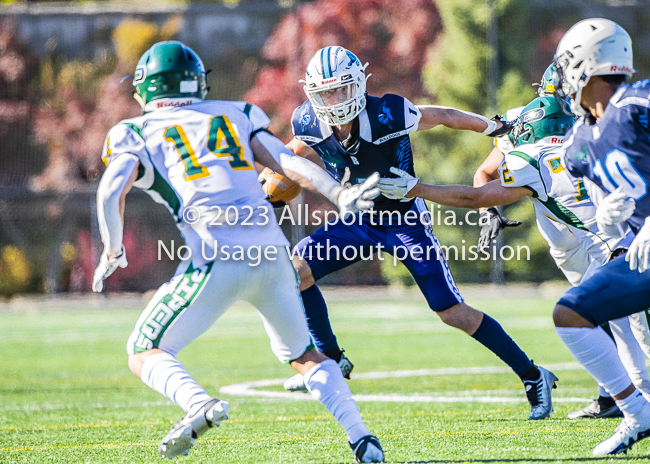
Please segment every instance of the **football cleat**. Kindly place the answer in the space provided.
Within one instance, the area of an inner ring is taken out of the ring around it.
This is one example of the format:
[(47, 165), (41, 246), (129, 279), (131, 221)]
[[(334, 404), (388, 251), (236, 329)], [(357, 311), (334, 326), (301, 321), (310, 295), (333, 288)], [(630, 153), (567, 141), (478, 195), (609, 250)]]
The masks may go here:
[[(294, 391), (307, 392), (307, 389), (302, 374), (296, 374), (290, 378), (285, 381), (283, 385), (286, 390), (290, 391)], [(350, 379), (350, 374), (354, 366), (348, 358), (342, 353), (341, 358), (338, 363), (344, 378)]]
[(650, 437), (650, 422), (639, 424), (630, 425), (624, 418), (621, 423), (616, 429), (614, 434), (608, 439), (604, 441), (594, 448), (592, 452), (593, 456), (601, 456), (621, 454), (627, 452), (637, 442), (643, 439)]
[(384, 454), (379, 440), (374, 435), (368, 435), (363, 437), (353, 444), (349, 443), (352, 450), (355, 456), (355, 463), (379, 463), (384, 462)]
[(296, 392), (306, 392), (307, 390), (304, 380), (303, 374), (298, 373), (285, 381), (283, 385), (286, 390)]
[(605, 406), (604, 408), (596, 398), (594, 401), (583, 408), (579, 410), (570, 412), (567, 417), (570, 419), (576, 419), (591, 418), (595, 419), (610, 418), (623, 417), (623, 414), (616, 404), (609, 407)]
[(212, 397), (201, 405), (196, 410), (188, 412), (184, 418), (179, 422), (175, 423), (172, 429), (163, 439), (159, 445), (159, 452), (163, 458), (173, 459), (175, 457), (188, 455), (190, 449), (198, 438), (210, 428), (216, 426), (220, 426), (220, 421), (228, 419), (228, 409), (229, 403)]
[(553, 410), (551, 392), (553, 388), (557, 388), (555, 381), (559, 380), (553, 373), (539, 366), (535, 366), (540, 370), (540, 378), (535, 381), (527, 380), (523, 382), (526, 391), (526, 395), (531, 406), (531, 411), (528, 420), (539, 420), (549, 417)]

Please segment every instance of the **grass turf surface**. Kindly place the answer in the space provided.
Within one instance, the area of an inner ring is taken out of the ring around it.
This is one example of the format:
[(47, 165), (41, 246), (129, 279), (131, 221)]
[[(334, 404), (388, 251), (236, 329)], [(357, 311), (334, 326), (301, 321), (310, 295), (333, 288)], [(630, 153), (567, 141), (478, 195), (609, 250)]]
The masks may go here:
[[(49, 311), (38, 312), (0, 312), (0, 463), (163, 462), (157, 451), (157, 443), (183, 414), (180, 409), (133, 378), (126, 366), (125, 343), (142, 307)], [(273, 357), (261, 321), (252, 307), (241, 305), (233, 308), (216, 324), (178, 356), (209, 393), (230, 401), (231, 420), (205, 434), (180, 462), (295, 463), (348, 463), (353, 461), (342, 429), (316, 401), (299, 401), (218, 395), (218, 387), (240, 382), (288, 377), (294, 372)], [(382, 440), (387, 462), (412, 463), (498, 463), (602, 461), (591, 457), (591, 448), (611, 435), (619, 420), (568, 421), (565, 415), (583, 403), (557, 403), (550, 420), (527, 422), (529, 407), (525, 402), (482, 403), (472, 402), (363, 402), (359, 403), (368, 427)], [(514, 374), (463, 374), (377, 379), (354, 379), (354, 374), (365, 372), (504, 365), (492, 354), (468, 336), (443, 325), (422, 300), (387, 299), (383, 294), (378, 300), (338, 298), (330, 303), (330, 313), (339, 341), (356, 366), (349, 384), (354, 394), (388, 394), (457, 397), (499, 396), (523, 399), (522, 384)], [(553, 331), (550, 315), (555, 299), (507, 297), (496, 299), (473, 299), (468, 302), (492, 315), (538, 364), (575, 362)], [(553, 397), (593, 397), (597, 386), (581, 369), (555, 372), (561, 380)], [(643, 441), (628, 454), (611, 461), (650, 462), (650, 442)]]

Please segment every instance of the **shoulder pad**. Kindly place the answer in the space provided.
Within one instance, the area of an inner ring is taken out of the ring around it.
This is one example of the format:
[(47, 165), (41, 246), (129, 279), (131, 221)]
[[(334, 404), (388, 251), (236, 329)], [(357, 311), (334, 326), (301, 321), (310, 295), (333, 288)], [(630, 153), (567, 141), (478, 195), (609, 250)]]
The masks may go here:
[(385, 142), (391, 139), (405, 135), (417, 129), (421, 115), (418, 109), (409, 101), (403, 97), (392, 94), (387, 94), (380, 98), (367, 96), (366, 112), (372, 136), (372, 142), (377, 145)]
[(310, 146), (320, 143), (332, 133), (330, 127), (318, 120), (309, 101), (306, 101), (294, 110), (291, 120), (292, 131), (295, 137)]
[(251, 133), (253, 134), (262, 130), (266, 130), (270, 124), (270, 120), (264, 111), (258, 106), (253, 104), (245, 103), (244, 107), (242, 111), (249, 119), (251, 121), (252, 127)]
[(525, 153), (516, 149), (506, 154), (502, 163), (499, 169), (500, 177), (502, 185), (506, 187), (524, 187), (533, 191), (533, 196), (543, 201), (548, 198), (544, 184), (539, 169), (538, 160)]
[(153, 184), (154, 176), (154, 169), (148, 154), (143, 136), (140, 128), (132, 119), (121, 122), (109, 130), (104, 143), (102, 153), (102, 159), (107, 167), (114, 159), (123, 154), (131, 154), (138, 157), (141, 166), (140, 173), (134, 185), (141, 188), (148, 188)]

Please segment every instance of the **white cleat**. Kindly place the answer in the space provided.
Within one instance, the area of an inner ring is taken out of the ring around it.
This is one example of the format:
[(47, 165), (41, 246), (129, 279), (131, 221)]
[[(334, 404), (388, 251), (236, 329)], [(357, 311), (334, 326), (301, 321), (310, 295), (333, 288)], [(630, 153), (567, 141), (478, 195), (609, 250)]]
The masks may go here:
[(531, 407), (531, 411), (528, 420), (539, 420), (549, 417), (553, 410), (552, 399), (551, 392), (553, 388), (557, 388), (555, 383), (558, 379), (553, 373), (542, 367), (536, 366), (539, 370), (541, 375), (539, 379), (535, 381), (523, 381), (526, 390), (526, 394)]
[(601, 443), (593, 449), (592, 456), (600, 456), (613, 455), (625, 453), (637, 442), (643, 439), (650, 437), (650, 422), (639, 424), (630, 425), (624, 418), (621, 423), (616, 429), (615, 433), (609, 438)]
[(163, 458), (173, 459), (175, 457), (188, 455), (190, 449), (198, 438), (210, 428), (216, 426), (220, 426), (220, 421), (228, 419), (228, 402), (212, 398), (204, 403), (194, 410), (189, 412), (181, 421), (174, 424), (173, 428), (163, 439), (159, 445), (159, 452)]
[[(285, 381), (283, 385), (286, 390), (294, 392), (306, 392), (308, 391), (303, 378), (302, 374), (296, 374), (290, 378)], [(338, 364), (341, 370), (343, 377), (350, 380), (350, 374), (354, 366), (348, 358), (343, 353), (340, 360)]]
[(283, 385), (286, 390), (294, 392), (308, 392), (305, 384), (303, 374), (298, 373), (285, 381)]

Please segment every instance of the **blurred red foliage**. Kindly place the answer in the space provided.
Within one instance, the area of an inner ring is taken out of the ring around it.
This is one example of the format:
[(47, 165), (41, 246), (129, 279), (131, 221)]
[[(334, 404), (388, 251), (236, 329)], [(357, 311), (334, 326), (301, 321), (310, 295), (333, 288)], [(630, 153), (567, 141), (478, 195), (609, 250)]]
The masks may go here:
[(367, 72), (373, 75), (368, 84), (370, 94), (381, 95), (388, 93), (398, 93), (408, 98), (414, 98), (427, 95), (421, 80), (421, 72), (426, 60), (428, 47), (442, 30), (441, 16), (432, 0), (359, 0), (352, 2), (345, 0), (317, 0), (316, 2), (298, 7), (296, 11), (285, 16), (275, 29), (262, 51), (262, 56), (268, 63), (261, 70), (254, 86), (243, 98), (263, 108), (272, 117), (271, 130), (279, 136), (290, 137), (289, 123), (293, 110), (306, 99), (299, 80), (304, 78), (304, 71), (309, 60), (318, 49), (329, 45), (340, 45), (350, 50), (358, 56), (362, 63), (370, 62)]
[(35, 190), (46, 190), (65, 191), (75, 187), (79, 181), (98, 178), (102, 169), (101, 154), (104, 139), (109, 129), (123, 119), (134, 117), (142, 113), (139, 106), (133, 99), (131, 86), (127, 83), (120, 84), (120, 79), (124, 74), (120, 72), (115, 72), (107, 76), (101, 76), (97, 94), (81, 92), (71, 83), (62, 82), (56, 87), (55, 94), (41, 105), (34, 118), (34, 128), (37, 140), (47, 145), (49, 155), (48, 166), (34, 181), (33, 186)]

